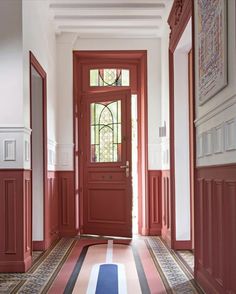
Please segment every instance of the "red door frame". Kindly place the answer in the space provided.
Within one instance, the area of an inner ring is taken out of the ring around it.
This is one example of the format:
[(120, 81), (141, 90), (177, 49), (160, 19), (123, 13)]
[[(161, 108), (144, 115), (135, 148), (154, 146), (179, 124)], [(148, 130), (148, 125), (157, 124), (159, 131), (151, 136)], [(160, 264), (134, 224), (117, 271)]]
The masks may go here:
[[(43, 227), (44, 231), (43, 237), (44, 236), (42, 241), (34, 241), (32, 248), (34, 250), (43, 250), (47, 249), (50, 244), (47, 244), (46, 235), (47, 237), (46, 230), (47, 226), (46, 225), (47, 220), (46, 216), (48, 215), (47, 211), (48, 209), (46, 203), (46, 197), (48, 189), (47, 184), (47, 168), (48, 164), (47, 157), (47, 75), (43, 68), (38, 61), (32, 52), (30, 51), (29, 55), (29, 59), (30, 91), (30, 126), (32, 130), (32, 71), (31, 67), (32, 65), (42, 79), (43, 89), (42, 93), (43, 95), (43, 114), (42, 112), (43, 118), (43, 177), (44, 193), (43, 197), (44, 203), (44, 223)], [(31, 137), (31, 178), (33, 181), (32, 156), (33, 152), (32, 147), (32, 134)], [(31, 194), (33, 198), (32, 184), (31, 180)], [(32, 204), (31, 218), (32, 220), (33, 210), (33, 206)], [(33, 225), (32, 228), (33, 231)]]
[[(169, 51), (169, 102), (170, 124), (170, 184), (171, 206), (171, 249), (192, 249), (192, 240), (188, 241), (185, 244), (182, 240), (180, 244), (176, 239), (176, 219), (175, 208), (176, 207), (175, 194), (175, 144), (174, 140), (175, 136), (174, 130), (175, 126), (174, 117), (174, 53), (180, 39), (191, 17), (192, 17), (192, 40), (194, 40), (194, 24), (193, 1), (189, 0), (181, 1), (175, 0), (172, 7), (168, 20), (169, 25), (171, 30), (170, 34)], [(191, 143), (190, 166), (195, 172), (196, 164), (196, 152), (194, 147), (195, 145), (194, 109), (190, 109), (191, 116), (192, 116), (189, 122), (190, 130), (190, 135), (193, 139), (193, 142)], [(192, 75), (193, 79), (193, 95), (191, 103), (193, 108), (195, 104), (194, 89), (194, 65)], [(193, 53), (194, 57), (194, 42), (192, 47)], [(192, 208), (190, 217), (192, 221), (192, 219)]]
[[(83, 212), (81, 208), (83, 208), (82, 197), (79, 197), (79, 193), (82, 192), (82, 188), (83, 178), (81, 178), (83, 171), (81, 164), (79, 165), (80, 150), (79, 141), (82, 142), (79, 132), (79, 121), (81, 114), (80, 109), (81, 97), (85, 94), (82, 90), (82, 70), (84, 65), (103, 64), (111, 64), (118, 67), (122, 65), (122, 64), (129, 67), (136, 66), (137, 70), (137, 84), (133, 87), (136, 87), (138, 115), (138, 195), (138, 228), (140, 234), (147, 235), (149, 226), (148, 219), (148, 139), (148, 130), (147, 107), (147, 50), (124, 50), (120, 51), (73, 51), (73, 95), (74, 99), (73, 104), (74, 108), (73, 112), (74, 130), (74, 142), (75, 144), (74, 151), (75, 185), (76, 203), (79, 203), (80, 210), (78, 210), (76, 215), (80, 214), (78, 221), (80, 229), (80, 233), (83, 226)], [(145, 201), (145, 217), (143, 214), (143, 204)], [(133, 86), (131, 85), (131, 92)]]

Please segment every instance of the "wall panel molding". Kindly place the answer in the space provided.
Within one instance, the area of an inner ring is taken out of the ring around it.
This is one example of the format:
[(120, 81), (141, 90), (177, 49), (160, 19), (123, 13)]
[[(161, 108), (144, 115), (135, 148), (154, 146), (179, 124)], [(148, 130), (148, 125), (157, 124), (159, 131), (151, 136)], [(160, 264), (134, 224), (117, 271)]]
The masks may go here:
[(16, 254), (17, 232), (16, 228), (17, 218), (16, 198), (17, 180), (16, 178), (6, 178), (4, 179), (3, 180), (3, 188), (5, 208), (5, 240), (5, 254)]
[(197, 182), (196, 182), (195, 205), (195, 277), (200, 284), (207, 293), (236, 293), (236, 283), (235, 279), (236, 271), (236, 253), (235, 253), (236, 239), (236, 163), (231, 165), (209, 166), (197, 168), (196, 173)]
[[(47, 176), (47, 194), (45, 200), (46, 201), (45, 206), (45, 248), (47, 249), (59, 236), (59, 203), (58, 182), (58, 173), (55, 171), (48, 171)], [(37, 246), (38, 245), (36, 243), (35, 246)], [(40, 246), (39, 242), (38, 246)]]
[(31, 220), (31, 170), (15, 169), (0, 169), (0, 230), (1, 234), (0, 249), (0, 272), (24, 272), (28, 270), (31, 265), (32, 260), (31, 251), (31, 233), (32, 229)]
[(79, 227), (78, 226), (78, 220), (79, 216), (78, 211), (78, 200), (75, 194), (74, 185), (74, 171), (57, 171), (58, 176), (59, 210), (59, 226), (60, 236), (74, 236), (78, 234)]
[(30, 169), (30, 156), (27, 143), (29, 145), (30, 139), (31, 129), (24, 127), (14, 127), (0, 126), (0, 168), (13, 169), (17, 168), (26, 169)]
[(74, 169), (73, 156), (74, 148), (74, 144), (57, 144), (56, 164), (56, 170), (63, 171), (70, 171)]
[(16, 140), (14, 139), (8, 139), (3, 141), (4, 143), (4, 161), (16, 161)]
[(162, 219), (162, 214), (161, 183), (162, 180), (161, 175), (161, 170), (149, 170), (148, 175), (148, 179), (149, 187), (148, 185), (149, 195), (149, 234), (152, 235), (161, 235)]
[(235, 163), (236, 153), (236, 117), (231, 117), (233, 118), (225, 119), (222, 121), (216, 120), (212, 123), (198, 129), (197, 130), (196, 142), (197, 144), (197, 165), (202, 166), (229, 163)]
[(47, 149), (48, 155), (48, 170), (51, 171), (55, 171), (56, 169), (56, 163), (57, 143), (56, 141), (49, 139), (48, 140), (48, 151)]

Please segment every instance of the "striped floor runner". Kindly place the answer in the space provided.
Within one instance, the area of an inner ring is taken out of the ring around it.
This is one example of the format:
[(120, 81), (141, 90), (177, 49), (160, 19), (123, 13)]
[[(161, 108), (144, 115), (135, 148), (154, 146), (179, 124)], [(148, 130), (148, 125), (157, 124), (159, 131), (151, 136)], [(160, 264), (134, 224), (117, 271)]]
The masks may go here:
[(138, 294), (142, 293), (146, 294), (153, 293), (157, 294), (172, 293), (202, 293), (195, 283), (191, 272), (184, 265), (176, 253), (168, 249), (163, 241), (158, 237), (139, 237), (132, 240), (104, 239), (95, 238), (71, 239), (63, 238), (46, 252), (36, 257), (34, 264), (30, 270), (24, 274), (0, 274), (0, 293), (43, 293), (58, 294), (62, 293), (95, 294)]

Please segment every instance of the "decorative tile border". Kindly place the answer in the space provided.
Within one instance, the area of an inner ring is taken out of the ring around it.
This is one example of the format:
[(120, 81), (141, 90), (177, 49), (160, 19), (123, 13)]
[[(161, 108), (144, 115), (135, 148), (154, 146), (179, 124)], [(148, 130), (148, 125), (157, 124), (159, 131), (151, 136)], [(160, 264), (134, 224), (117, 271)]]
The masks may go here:
[(26, 273), (10, 274), (6, 273), (2, 274), (0, 272), (0, 293), (28, 293), (32, 294), (41, 293), (46, 293), (55, 277), (59, 271), (65, 260), (69, 254), (76, 243), (76, 239), (67, 239), (63, 238), (53, 247), (47, 251), (38, 258), (36, 258), (35, 262), (31, 269)]
[(202, 293), (202, 291), (198, 288), (193, 279), (192, 274), (182, 267), (179, 262), (174, 252), (168, 249), (162, 240), (158, 237), (150, 237), (146, 239), (146, 243), (153, 257), (155, 263), (160, 273), (166, 288), (167, 293), (174, 293), (178, 294), (187, 293)]

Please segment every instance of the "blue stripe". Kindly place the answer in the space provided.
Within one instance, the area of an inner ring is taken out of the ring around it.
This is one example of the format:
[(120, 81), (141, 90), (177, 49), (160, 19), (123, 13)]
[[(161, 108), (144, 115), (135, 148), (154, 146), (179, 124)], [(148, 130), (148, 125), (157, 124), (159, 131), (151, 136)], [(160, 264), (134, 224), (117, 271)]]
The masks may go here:
[(96, 290), (95, 294), (118, 294), (118, 269), (117, 265), (111, 264), (102, 264), (104, 265), (100, 265), (100, 267), (98, 277)]

